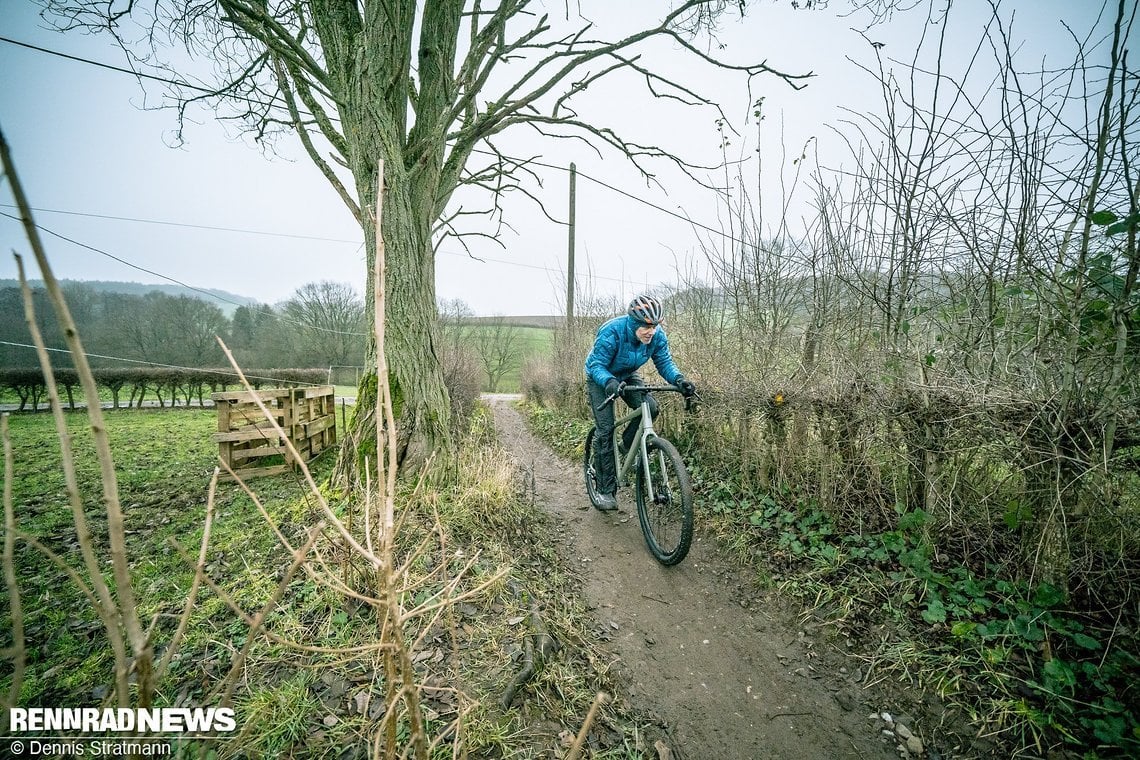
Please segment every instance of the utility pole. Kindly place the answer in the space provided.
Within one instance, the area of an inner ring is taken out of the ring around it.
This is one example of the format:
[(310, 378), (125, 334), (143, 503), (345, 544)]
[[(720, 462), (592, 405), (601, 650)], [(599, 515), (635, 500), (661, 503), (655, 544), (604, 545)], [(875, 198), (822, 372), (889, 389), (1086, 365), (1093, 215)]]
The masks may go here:
[(568, 232), (568, 255), (567, 288), (566, 323), (568, 331), (572, 323), (574, 315), (575, 262), (575, 216), (576, 194), (576, 164), (570, 163)]

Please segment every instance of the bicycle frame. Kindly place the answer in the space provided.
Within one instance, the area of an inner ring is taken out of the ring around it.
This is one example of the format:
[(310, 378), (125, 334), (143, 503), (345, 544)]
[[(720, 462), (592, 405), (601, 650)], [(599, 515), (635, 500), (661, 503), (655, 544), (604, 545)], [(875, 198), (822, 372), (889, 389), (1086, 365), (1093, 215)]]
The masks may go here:
[[(616, 475), (619, 484), (628, 485), (627, 477), (631, 472), (635, 460), (640, 462), (644, 470), (646, 484), (649, 491), (648, 496), (651, 501), (655, 497), (649, 465), (646, 441), (651, 437), (656, 437), (648, 401), (649, 395), (645, 391), (640, 407), (633, 409), (627, 414), (615, 420), (613, 436), (613, 451)], [(640, 416), (639, 428), (632, 445), (622, 461), (619, 446), (626, 425)]]

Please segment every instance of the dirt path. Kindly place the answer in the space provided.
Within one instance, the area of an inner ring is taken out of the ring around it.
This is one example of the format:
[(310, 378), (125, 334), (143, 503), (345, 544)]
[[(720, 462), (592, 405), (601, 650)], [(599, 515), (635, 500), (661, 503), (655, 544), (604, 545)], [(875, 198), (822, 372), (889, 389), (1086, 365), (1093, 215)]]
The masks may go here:
[(568, 560), (578, 563), (585, 585), (583, 592), (595, 613), (594, 629), (613, 654), (618, 674), (629, 684), (631, 699), (636, 708), (656, 714), (669, 729), (674, 757), (719, 760), (767, 758), (897, 758), (893, 743), (884, 743), (857, 686), (840, 671), (843, 662), (797, 622), (771, 605), (698, 534), (688, 558), (678, 567), (664, 569), (646, 552), (630, 490), (619, 492), (620, 512), (605, 514), (592, 509), (584, 493), (579, 465), (562, 459), (530, 434), (511, 396), (491, 396), (490, 400), (501, 442), (534, 471), (536, 500), (564, 529)]

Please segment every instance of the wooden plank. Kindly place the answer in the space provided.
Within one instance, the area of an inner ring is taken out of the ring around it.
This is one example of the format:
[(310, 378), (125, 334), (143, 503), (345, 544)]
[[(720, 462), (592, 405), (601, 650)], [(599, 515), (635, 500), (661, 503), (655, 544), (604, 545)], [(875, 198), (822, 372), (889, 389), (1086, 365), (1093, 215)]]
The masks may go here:
[(323, 396), (331, 396), (335, 395), (335, 388), (332, 386), (312, 386), (314, 387), (300, 388), (294, 391), (300, 394), (300, 398), (308, 399)]
[[(235, 473), (243, 479), (273, 475), (281, 474), (289, 471), (291, 469), (286, 465), (257, 468), (245, 468), (235, 470)], [(231, 481), (236, 480), (227, 473), (223, 473), (219, 476), (219, 480)]]
[(216, 442), (229, 442), (259, 440), (259, 439), (270, 440), (277, 440), (280, 436), (271, 428), (265, 429), (253, 429), (214, 434), (213, 439)]
[(301, 424), (301, 437), (306, 438), (310, 438), (335, 425), (335, 417), (329, 416), (307, 423)]
[[(260, 403), (266, 406), (272, 410), (282, 408), (287, 405), (288, 397), (278, 394), (276, 394), (271, 397), (260, 399)], [(232, 403), (244, 409), (259, 409), (258, 400), (252, 397), (246, 397), (241, 399), (231, 400)]]
[(284, 455), (286, 452), (286, 447), (282, 445), (274, 446), (269, 445), (265, 446), (259, 446), (245, 449), (235, 452), (233, 456), (235, 460), (245, 460), (270, 456), (275, 455)]
[[(258, 412), (255, 414), (239, 414), (231, 413), (230, 418), (229, 427), (230, 431), (242, 427), (247, 427), (251, 425), (268, 426), (272, 425), (270, 419)], [(282, 424), (282, 415), (273, 415), (272, 421)]]
[[(261, 419), (261, 420), (246, 422), (243, 424), (231, 424), (229, 430), (231, 432), (257, 430), (272, 431), (275, 429), (274, 424), (268, 421)], [(281, 423), (277, 423), (278, 428)], [(288, 433), (287, 428), (284, 432)]]
[[(247, 413), (252, 413), (261, 414), (259, 405), (251, 400), (246, 401), (231, 401), (230, 403), (234, 404), (235, 408)], [(261, 402), (273, 413), (277, 413), (287, 405), (287, 399), (273, 398)]]
[(253, 392), (245, 391), (233, 391), (212, 393), (210, 398), (216, 401), (222, 400), (229, 401), (235, 401), (252, 403), (252, 401), (255, 397), (264, 401), (275, 399), (288, 394), (288, 390), (276, 389), (267, 389)]
[[(282, 429), (285, 430), (289, 439), (295, 446), (297, 439), (297, 432), (295, 427), (296, 409), (296, 389), (290, 389), (282, 400), (283, 411), (282, 424)], [(296, 463), (293, 453), (287, 450), (285, 456), (286, 464), (290, 467), (294, 467)]]
[(245, 432), (255, 430), (265, 431), (271, 433), (277, 429), (272, 422), (261, 420), (246, 424), (238, 425), (232, 424), (232, 420), (227, 432)]

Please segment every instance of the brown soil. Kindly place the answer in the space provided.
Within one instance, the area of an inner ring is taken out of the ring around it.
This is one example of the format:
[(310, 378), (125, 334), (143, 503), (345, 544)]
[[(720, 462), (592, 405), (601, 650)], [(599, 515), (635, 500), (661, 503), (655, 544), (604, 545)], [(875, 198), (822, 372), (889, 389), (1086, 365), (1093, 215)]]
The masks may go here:
[(664, 725), (673, 758), (729, 760), (763, 758), (897, 758), (896, 741), (885, 742), (881, 725), (868, 717), (875, 709), (846, 672), (857, 673), (857, 663), (843, 657), (817, 627), (800, 624), (775, 596), (760, 589), (698, 529), (691, 552), (681, 565), (666, 569), (645, 550), (630, 489), (619, 491), (620, 512), (607, 514), (594, 510), (585, 495), (579, 463), (562, 459), (529, 432), (511, 396), (491, 396), (490, 400), (500, 440), (533, 474), (536, 503), (546, 511), (564, 535), (562, 558), (575, 565), (594, 616), (591, 627), (613, 658), (615, 671), (633, 708)]

